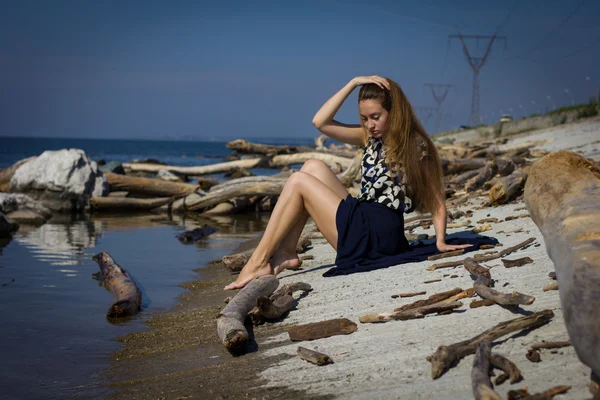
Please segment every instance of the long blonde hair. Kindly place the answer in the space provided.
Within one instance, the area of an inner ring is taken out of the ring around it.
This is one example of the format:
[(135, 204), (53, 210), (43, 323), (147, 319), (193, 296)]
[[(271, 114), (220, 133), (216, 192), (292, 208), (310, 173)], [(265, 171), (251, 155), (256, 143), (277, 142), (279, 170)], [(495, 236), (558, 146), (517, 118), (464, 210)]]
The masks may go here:
[(375, 84), (362, 85), (358, 97), (359, 102), (365, 100), (376, 100), (388, 111), (387, 128), (383, 139), (386, 152), (386, 162), (390, 169), (397, 173), (402, 169), (406, 180), (408, 195), (412, 202), (414, 209), (420, 212), (435, 212), (439, 206), (440, 201), (444, 201), (444, 193), (443, 174), (440, 159), (434, 144), (417, 118), (411, 105), (399, 85), (390, 79), (387, 79), (390, 85), (390, 90), (383, 89)]

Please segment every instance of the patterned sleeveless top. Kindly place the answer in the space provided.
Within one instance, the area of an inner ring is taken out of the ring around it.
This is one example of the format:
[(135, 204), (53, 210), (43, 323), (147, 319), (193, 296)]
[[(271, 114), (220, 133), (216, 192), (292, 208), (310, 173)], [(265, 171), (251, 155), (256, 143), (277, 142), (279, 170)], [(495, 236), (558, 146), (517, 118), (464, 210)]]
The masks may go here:
[(412, 200), (406, 196), (406, 183), (402, 172), (395, 174), (388, 167), (385, 161), (385, 151), (382, 140), (369, 136), (362, 160), (361, 193), (356, 197), (360, 201), (374, 201), (393, 209), (408, 213), (412, 211)]

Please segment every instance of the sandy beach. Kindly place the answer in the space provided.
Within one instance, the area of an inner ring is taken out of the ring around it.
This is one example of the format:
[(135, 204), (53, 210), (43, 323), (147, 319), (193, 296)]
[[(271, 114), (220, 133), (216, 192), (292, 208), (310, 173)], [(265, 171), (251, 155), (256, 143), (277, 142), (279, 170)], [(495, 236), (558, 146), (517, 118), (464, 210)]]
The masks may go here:
[[(151, 321), (149, 330), (122, 338), (125, 349), (116, 355), (114, 365), (107, 373), (113, 376), (117, 393), (128, 397), (203, 398), (312, 398), (393, 399), (406, 398), (439, 399), (472, 398), (470, 373), (474, 356), (467, 356), (437, 380), (431, 378), (431, 364), (425, 359), (440, 345), (448, 345), (470, 338), (499, 323), (534, 312), (551, 309), (555, 317), (546, 325), (528, 332), (520, 332), (497, 339), (492, 350), (509, 358), (521, 369), (524, 379), (512, 385), (507, 382), (494, 388), (504, 398), (509, 390), (527, 387), (532, 394), (560, 384), (573, 386), (566, 394), (556, 398), (579, 399), (591, 397), (588, 391), (590, 369), (579, 361), (572, 347), (562, 348), (555, 352), (541, 350), (541, 362), (533, 363), (525, 357), (529, 345), (535, 342), (568, 340), (557, 291), (543, 291), (543, 287), (553, 282), (548, 274), (554, 270), (540, 231), (528, 216), (505, 222), (506, 217), (527, 214), (525, 204), (521, 199), (499, 207), (483, 207), (486, 197), (481, 196), (449, 210), (473, 211), (472, 225), (482, 218), (495, 217), (500, 221), (483, 234), (497, 238), (504, 249), (530, 238), (536, 238), (531, 245), (510, 255), (508, 259), (530, 257), (534, 263), (506, 269), (500, 259), (485, 262), (496, 282), (495, 288), (505, 293), (516, 291), (536, 297), (533, 304), (520, 307), (517, 311), (495, 305), (473, 309), (469, 308), (470, 299), (462, 300), (463, 306), (451, 314), (406, 321), (392, 321), (380, 324), (365, 324), (358, 322), (361, 315), (393, 311), (397, 307), (452, 288), (468, 289), (474, 284), (470, 274), (462, 267), (429, 271), (425, 269), (436, 261), (410, 263), (365, 273), (326, 278), (321, 275), (334, 265), (335, 251), (323, 240), (313, 240), (313, 248), (307, 252), (315, 258), (305, 261), (301, 271), (286, 271), (280, 275), (281, 284), (299, 281), (310, 283), (314, 290), (281, 322), (265, 324), (254, 329), (254, 343), (250, 353), (241, 357), (232, 357), (216, 339), (214, 318), (224, 305), (223, 300), (231, 294), (220, 289), (232, 278), (218, 264), (202, 269), (201, 276), (206, 281), (186, 284), (189, 291), (174, 310)], [(537, 148), (553, 152), (566, 148), (596, 161), (600, 160), (600, 117), (509, 137), (506, 146), (534, 140), (540, 142)], [(358, 330), (352, 334), (305, 342), (300, 345), (329, 354), (335, 363), (320, 368), (295, 357), (298, 344), (290, 341), (286, 329), (292, 325), (346, 317), (358, 324)], [(391, 297), (400, 293), (426, 291), (426, 295), (404, 299)], [(412, 233), (434, 234), (433, 229), (419, 228)], [(464, 255), (441, 260), (448, 261), (463, 259)], [(448, 233), (464, 230), (464, 228), (448, 229)], [(435, 278), (440, 282), (424, 283)]]

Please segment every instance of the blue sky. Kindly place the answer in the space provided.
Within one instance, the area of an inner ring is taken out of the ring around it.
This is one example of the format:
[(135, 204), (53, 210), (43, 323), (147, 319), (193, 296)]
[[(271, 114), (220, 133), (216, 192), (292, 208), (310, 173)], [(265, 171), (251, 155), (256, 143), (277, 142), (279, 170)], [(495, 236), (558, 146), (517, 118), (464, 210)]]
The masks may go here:
[[(585, 101), (600, 90), (600, 32), (598, 28), (600, 2), (575, 0), (445, 1), (432, 0), (360, 1), (331, 0), (295, 2), (273, 1), (90, 1), (82, 0), (26, 1), (4, 1), (0, 18), (0, 136), (37, 136), (184, 139), (228, 139), (240, 137), (312, 137), (318, 133), (311, 124), (312, 116), (328, 98), (354, 76), (376, 74), (390, 77), (400, 84), (415, 107), (433, 107), (435, 102), (423, 83), (447, 83), (455, 85), (442, 105), (443, 129), (469, 123), (473, 77), (458, 40), (447, 38), (458, 29), (464, 34), (492, 35), (504, 20), (499, 33), (507, 39), (496, 43), (480, 73), (480, 109), (486, 123), (498, 119), (501, 112), (519, 116)], [(358, 121), (355, 93), (338, 113), (338, 119), (352, 124)], [(467, 41), (473, 56), (482, 56), (487, 42)], [(429, 131), (435, 130), (433, 117), (425, 123)]]

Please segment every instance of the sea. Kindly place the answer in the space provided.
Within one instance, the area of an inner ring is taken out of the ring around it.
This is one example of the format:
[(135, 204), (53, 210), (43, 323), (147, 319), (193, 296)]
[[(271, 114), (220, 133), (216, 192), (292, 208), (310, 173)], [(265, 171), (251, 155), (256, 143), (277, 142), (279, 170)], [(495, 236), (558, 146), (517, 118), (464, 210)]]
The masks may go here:
[[(111, 394), (101, 372), (110, 364), (111, 355), (121, 347), (116, 338), (145, 328), (148, 319), (175, 306), (183, 290), (181, 283), (201, 278), (201, 271), (209, 262), (229, 254), (243, 242), (259, 236), (268, 221), (268, 213), (248, 213), (209, 219), (149, 214), (121, 215), (94, 214), (81, 216), (56, 216), (40, 227), (22, 227), (11, 240), (0, 243), (0, 393), (2, 399), (110, 398)], [(226, 148), (225, 142), (47, 138), (20, 138), (0, 137), (0, 168), (5, 168), (20, 160), (50, 150), (69, 148), (83, 149), (92, 160), (125, 162), (151, 158), (170, 165), (197, 166), (222, 162), (232, 151)], [(93, 275), (100, 269), (91, 257), (102, 251), (107, 252), (132, 275), (142, 290), (143, 311), (134, 317), (119, 321), (106, 320), (106, 311), (115, 299)], [(217, 227), (220, 231), (194, 244), (185, 246), (176, 238), (177, 234), (205, 224)], [(313, 145), (313, 138), (245, 138), (250, 141), (266, 144)], [(279, 171), (268, 169), (252, 170), (256, 175), (271, 175)], [(211, 177), (221, 181), (226, 179), (222, 174)]]

